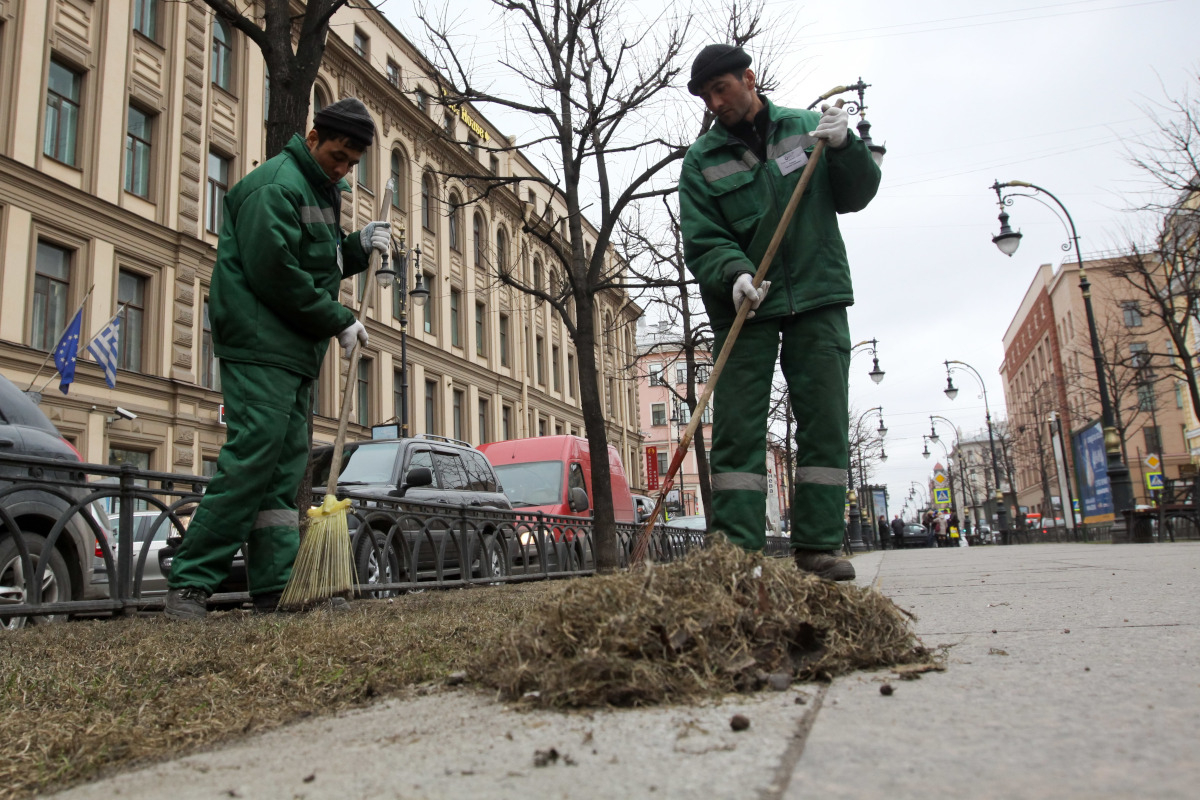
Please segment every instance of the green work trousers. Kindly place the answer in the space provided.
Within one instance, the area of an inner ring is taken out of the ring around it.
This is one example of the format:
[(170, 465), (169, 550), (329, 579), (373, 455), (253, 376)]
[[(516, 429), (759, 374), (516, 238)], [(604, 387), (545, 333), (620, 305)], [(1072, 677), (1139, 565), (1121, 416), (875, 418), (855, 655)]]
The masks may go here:
[[(713, 445), (710, 459), (713, 505), (712, 530), (723, 532), (730, 541), (748, 550), (761, 550), (765, 544), (767, 482), (766, 439), (771, 388), (777, 357), (789, 390), (795, 423), (796, 469), (791, 507), (790, 537), (792, 549), (833, 550), (842, 547), (848, 459), (848, 374), (850, 349), (846, 307), (838, 304), (791, 316), (748, 321), (741, 330), (714, 390)], [(715, 349), (720, 353), (728, 333), (728, 329), (715, 332)]]
[(228, 576), (236, 551), (245, 544), (249, 591), (253, 595), (282, 591), (289, 578), (299, 546), (298, 515), (295, 500), (308, 458), (307, 420), (310, 412), (311, 380), (287, 369), (222, 359), (220, 365), (228, 437), (217, 460), (217, 469), (176, 553), (168, 580), (171, 588), (197, 587), (212, 594)]

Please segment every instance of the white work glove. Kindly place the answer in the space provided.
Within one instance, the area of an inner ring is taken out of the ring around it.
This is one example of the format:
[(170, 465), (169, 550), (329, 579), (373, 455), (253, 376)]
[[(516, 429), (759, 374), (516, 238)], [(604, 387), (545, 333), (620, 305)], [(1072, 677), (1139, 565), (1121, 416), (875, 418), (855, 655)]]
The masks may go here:
[(363, 250), (369, 253), (371, 249), (377, 250), (382, 254), (387, 254), (390, 244), (390, 223), (386, 221), (372, 221), (360, 230), (360, 240)]
[(360, 343), (364, 348), (367, 344), (369, 339), (368, 334), (363, 324), (357, 321), (336, 335), (340, 346), (344, 349), (345, 357), (350, 358), (353, 349), (356, 343)]
[(817, 138), (826, 140), (829, 146), (835, 149), (840, 149), (846, 145), (848, 137), (848, 126), (849, 118), (847, 113), (843, 108), (831, 107), (827, 104), (822, 104), (823, 113), (816, 128), (812, 131), (812, 135)]
[(763, 281), (759, 288), (755, 289), (752, 276), (747, 273), (742, 273), (736, 278), (733, 288), (733, 302), (736, 309), (740, 309), (744, 301), (748, 299), (754, 304), (746, 317), (750, 318), (755, 315), (755, 311), (763, 301), (771, 284), (771, 281)]

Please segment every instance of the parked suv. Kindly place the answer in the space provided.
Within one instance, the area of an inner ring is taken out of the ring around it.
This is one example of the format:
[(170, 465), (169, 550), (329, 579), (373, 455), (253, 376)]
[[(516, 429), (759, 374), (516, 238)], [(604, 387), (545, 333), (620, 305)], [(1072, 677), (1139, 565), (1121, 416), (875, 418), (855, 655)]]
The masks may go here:
[[(9, 530), (0, 516), (0, 614), (5, 606), (26, 602), (26, 585), (15, 535), (22, 536), (36, 570), (48, 535), (56, 522), (70, 506), (64, 499), (44, 490), (30, 489), (15, 492), (0, 499), (0, 504), (15, 521), (17, 532)], [(58, 459), (71, 464), (81, 463), (81, 457), (30, 398), (7, 379), (0, 375), (0, 454)], [(56, 541), (48, 560), (42, 583), (42, 602), (56, 602), (104, 596), (105, 587), (91, 584), (92, 560), (96, 547), (96, 534), (82, 514), (76, 514)], [(4, 617), (0, 615), (0, 628), (20, 628), (30, 621), (38, 623), (62, 619), (65, 615), (46, 617)], [(12, 479), (27, 477), (26, 468), (0, 463), (0, 491), (12, 485)], [(65, 470), (46, 474), (47, 478), (78, 480), (79, 488), (68, 491), (81, 499), (87, 491), (82, 477)], [(103, 532), (104, 520), (96, 520), (97, 527)]]
[[(484, 577), (508, 574), (509, 558), (495, 540), (502, 517), (488, 518), (486, 511), (513, 509), (486, 457), (468, 443), (427, 433), (404, 439), (380, 439), (346, 443), (337, 483), (339, 491), (379, 495), (401, 503), (404, 511), (416, 513), (400, 517), (405, 540), (382, 552), (391, 525), (381, 520), (371, 523), (371, 536), (357, 536), (357, 520), (350, 518), (351, 534), (355, 536), (354, 558), (359, 583), (380, 583), (437, 577), (438, 555), (441, 551), (442, 578), (462, 577), (464, 563), (469, 565), (469, 575)], [(334, 448), (320, 447), (313, 450), (313, 486), (326, 486)], [(459, 513), (464, 509), (469, 516), (469, 536), (449, 535), (458, 530)], [(463, 539), (464, 554), (459, 552), (459, 544)], [(421, 522), (433, 514), (426, 525)]]

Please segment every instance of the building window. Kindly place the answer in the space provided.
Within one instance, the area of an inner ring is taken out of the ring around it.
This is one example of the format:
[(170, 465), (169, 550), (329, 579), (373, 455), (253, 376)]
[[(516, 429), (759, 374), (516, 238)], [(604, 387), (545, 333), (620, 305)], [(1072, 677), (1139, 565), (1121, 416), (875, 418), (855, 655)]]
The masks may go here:
[(314, 115), (329, 104), (328, 98), (324, 90), (319, 86), (314, 86), (313, 105), (313, 113)]
[(68, 303), (72, 255), (71, 251), (38, 240), (37, 245), (30, 345), (39, 350), (48, 351), (54, 348), (67, 323)]
[(457, 389), (453, 391), (452, 402), (452, 408), (453, 438), (461, 441), (464, 437), (463, 413), (465, 397), (463, 391)]
[(484, 223), (482, 215), (477, 211), (473, 216), (473, 244), (474, 264), (477, 269), (484, 269)]
[(676, 384), (678, 385), (687, 383), (687, 368), (686, 364), (676, 364)]
[(461, 291), (457, 289), (451, 289), (450, 294), (450, 314), (451, 336), (451, 345), (455, 347), (461, 347), (460, 322), (460, 313)]
[(395, 187), (392, 198), (392, 207), (402, 211), (404, 207), (403, 199), (406, 195), (407, 189), (406, 181), (403, 180), (403, 157), (399, 150), (393, 150), (391, 154), (390, 175)]
[(118, 350), (118, 366), (123, 369), (141, 372), (143, 367), (143, 334), (146, 310), (145, 301), (147, 278), (121, 269), (119, 273), (117, 298), (118, 306), (124, 305), (124, 319), (121, 325)]
[(49, 68), (46, 107), (46, 116), (43, 152), (46, 156), (72, 166), (76, 165), (77, 136), (79, 123), (81, 78), (78, 74), (52, 59)]
[(468, 134), (468, 151), (472, 158), (477, 158), (478, 154), (478, 138), (472, 134)]
[(201, 474), (204, 477), (212, 478), (216, 475), (218, 460), (217, 458), (212, 458), (202, 457)]
[(1176, 407), (1181, 410), (1184, 406), (1184, 383), (1176, 383), (1174, 389)]
[(417, 106), (422, 113), (427, 113), (428, 109), (428, 96), (423, 89), (418, 89), (416, 92), (416, 102)]
[(535, 258), (533, 262), (533, 288), (540, 291), (543, 287), (543, 269), (539, 258)]
[(487, 400), (482, 398), (478, 400), (478, 431), (480, 444), (484, 444), (490, 442), (488, 421), (489, 415), (489, 405)]
[(370, 374), (371, 364), (370, 360), (363, 359), (358, 362), (356, 381), (356, 420), (359, 425), (365, 426), (369, 424), (370, 416)]
[(543, 417), (538, 417), (537, 424), (538, 436), (543, 437), (547, 435), (547, 420)]
[(369, 58), (369, 37), (360, 29), (356, 27), (353, 36), (353, 47), (357, 55), (365, 59)]
[(501, 314), (498, 321), (499, 352), (500, 364), (503, 367), (508, 367), (510, 362), (509, 351), (509, 316)]
[(432, 232), (435, 231), (435, 221), (433, 211), (434, 189), (432, 175), (424, 174), (422, 181), (421, 201), (422, 205), (422, 224), (425, 229)]
[[(148, 471), (151, 466), (151, 454), (146, 452), (110, 447), (108, 462), (109, 466), (122, 466), (127, 464), (137, 470)], [(144, 511), (150, 509), (147, 500), (135, 500), (134, 507), (136, 511)], [(142, 487), (148, 487), (148, 482), (144, 479), (134, 479), (134, 485)], [(114, 510), (118, 507), (114, 504)]]
[(373, 164), (373, 147), (369, 146), (362, 153), (361, 159), (356, 167), (356, 179), (358, 186), (370, 191), (374, 191), (373, 177), (374, 173)]
[(208, 158), (208, 179), (207, 194), (206, 229), (210, 232), (219, 233), (223, 215), (223, 201), (229, 187), (230, 160), (210, 151)]
[(665, 385), (665, 381), (663, 379), (663, 372), (664, 368), (662, 364), (651, 364), (649, 367), (649, 382), (651, 386), (656, 386)]
[(156, 39), (157, 6), (159, 0), (135, 0), (134, 11), (133, 30), (152, 40)]
[(1148, 367), (1150, 362), (1150, 355), (1148, 351), (1148, 344), (1144, 342), (1134, 342), (1129, 345), (1132, 365), (1135, 369), (1140, 369)]
[(450, 114), (446, 114), (444, 117), (444, 131), (448, 137), (453, 138), (455, 134), (454, 116)]
[(512, 407), (505, 404), (502, 408), (502, 434), (503, 440), (507, 440), (511, 439), (513, 434), (511, 420), (512, 422)]
[(709, 365), (702, 364), (696, 366), (696, 380), (697, 384), (705, 384), (709, 381), (711, 374), (711, 366)]
[[(431, 295), (422, 306), (423, 310), (423, 326), (426, 334), (433, 334), (433, 312), (434, 305), (433, 298)], [(433, 276), (426, 273), (424, 282), (426, 286), (433, 286)]]
[(148, 198), (150, 177), (152, 121), (151, 116), (131, 105), (128, 109), (128, 121), (125, 154), (125, 177), (124, 186), (125, 190), (141, 197)]
[(657, 455), (658, 465), (658, 471), (660, 476), (665, 476), (668, 469), (668, 453), (666, 452), (666, 448), (659, 448)]
[(713, 416), (712, 411), (712, 405), (711, 402), (706, 405), (702, 414), (701, 421), (702, 425), (711, 425)]
[(1154, 388), (1153, 384), (1147, 383), (1141, 383), (1137, 385), (1138, 405), (1138, 411), (1151, 411), (1155, 410), (1156, 400)]
[(1144, 426), (1143, 430), (1146, 453), (1161, 454), (1161, 444), (1160, 429), (1155, 426)]
[(611, 377), (606, 379), (606, 387), (605, 398), (607, 414), (609, 419), (614, 419), (614, 403), (613, 380)]
[(425, 433), (437, 434), (437, 406), (438, 384), (437, 380), (427, 380), (425, 384)]
[(219, 369), (219, 361), (215, 355), (215, 351), (213, 339), (209, 299), (205, 298), (203, 302), (203, 319), (201, 351), (201, 384), (205, 387), (213, 390), (220, 391), (221, 387)]
[(389, 58), (386, 65), (386, 73), (387, 81), (397, 89), (401, 88), (401, 70), (399, 65)]
[(219, 18), (214, 18), (213, 25), (211, 56), (211, 82), (223, 90), (230, 91), (232, 83), (232, 35), (227, 23)]
[(567, 360), (567, 394), (574, 397), (575, 377), (575, 358), (573, 354), (568, 353)]
[(507, 235), (503, 228), (498, 228), (496, 238), (496, 253), (495, 262), (499, 270), (506, 272), (508, 267), (507, 252)]
[(560, 363), (560, 348), (556, 345), (552, 345), (551, 352), (551, 366), (552, 384), (554, 392), (561, 392)]
[(1143, 326), (1143, 319), (1139, 305), (1135, 300), (1122, 303), (1123, 317), (1125, 326), (1130, 328)]
[(451, 249), (457, 252), (461, 252), (461, 228), (462, 210), (460, 196), (456, 193), (451, 193), (448, 199), (449, 211), (448, 226), (449, 244)]
[(491, 174), (498, 176), (500, 169), (500, 163), (499, 158), (495, 155), (491, 155), (489, 158), (489, 167)]
[(536, 365), (536, 379), (538, 384), (543, 386), (545, 385), (544, 366), (544, 338), (540, 335), (536, 337), (535, 367)]
[(475, 310), (475, 329), (476, 351), (477, 356), (482, 357), (486, 356), (485, 337), (485, 332), (486, 306), (482, 303), (476, 303)]
[(652, 421), (652, 426), (663, 426), (667, 425), (666, 408), (666, 403), (655, 403), (651, 405)]

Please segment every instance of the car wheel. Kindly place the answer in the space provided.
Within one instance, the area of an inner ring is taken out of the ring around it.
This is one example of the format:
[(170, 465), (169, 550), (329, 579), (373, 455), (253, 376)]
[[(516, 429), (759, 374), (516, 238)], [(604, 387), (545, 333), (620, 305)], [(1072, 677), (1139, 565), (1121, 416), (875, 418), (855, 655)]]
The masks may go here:
[[(24, 566), (15, 540), (9, 536), (0, 543), (0, 627), (11, 630), (21, 628), (28, 624), (44, 624), (66, 620), (67, 614), (61, 614), (27, 617), (4, 617), (3, 610), (5, 605), (23, 604), (27, 597), (27, 581), (30, 576), (25, 575)], [(56, 550), (50, 553), (47, 566), (41, 582), (41, 600), (46, 603), (70, 600), (72, 596), (70, 575), (61, 553)], [(43, 537), (32, 534), (22, 534), (35, 571), (38, 566), (41, 552), (47, 541)]]
[(480, 561), (480, 577), (489, 578), (503, 578), (510, 574), (509, 562), (503, 540), (493, 534), (483, 537), (483, 552)]
[[(403, 574), (398, 555), (393, 547), (383, 548), (385, 537), (374, 531), (369, 530), (359, 537), (355, 555), (355, 562), (358, 583), (369, 585), (398, 582)], [(376, 591), (360, 591), (357, 596), (364, 598), (383, 598), (395, 596), (399, 593), (395, 590), (380, 590)]]

